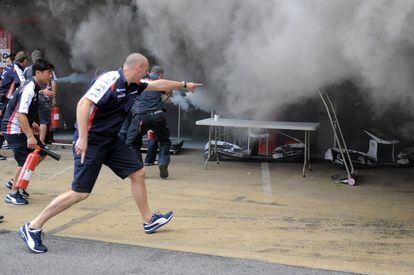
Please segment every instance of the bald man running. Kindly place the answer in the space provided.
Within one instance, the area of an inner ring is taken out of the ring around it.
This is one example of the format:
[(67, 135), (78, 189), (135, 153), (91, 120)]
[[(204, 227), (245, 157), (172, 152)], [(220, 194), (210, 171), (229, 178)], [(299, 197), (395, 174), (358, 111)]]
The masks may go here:
[(107, 165), (118, 176), (124, 180), (128, 176), (131, 180), (131, 191), (142, 218), (145, 233), (154, 233), (157, 229), (166, 224), (173, 218), (173, 211), (163, 214), (153, 214), (150, 210), (147, 200), (147, 194), (145, 182), (145, 172), (143, 164), (125, 143), (118, 138), (118, 133), (123, 121), (132, 105), (134, 97), (144, 91), (159, 91), (180, 89), (184, 88), (192, 92), (202, 84), (173, 81), (164, 79), (146, 83), (140, 81), (145, 75), (148, 69), (148, 61), (146, 57), (137, 53), (132, 53), (126, 59), (122, 68), (102, 74), (92, 85), (82, 98), (78, 101), (76, 115), (77, 121), (74, 136), (74, 179), (70, 190), (58, 196), (34, 219), (20, 228), (20, 235), (32, 252), (43, 253), (47, 251), (41, 240), (41, 229), (48, 220), (75, 204), (87, 198), (90, 194), (103, 164)]

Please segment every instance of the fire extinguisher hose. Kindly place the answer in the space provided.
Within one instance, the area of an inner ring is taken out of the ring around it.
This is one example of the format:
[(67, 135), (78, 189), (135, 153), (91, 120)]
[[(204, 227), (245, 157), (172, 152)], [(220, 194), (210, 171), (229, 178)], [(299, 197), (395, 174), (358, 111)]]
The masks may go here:
[(38, 145), (44, 153), (57, 161), (59, 161), (61, 159), (61, 155), (58, 154), (48, 149), (40, 140), (38, 136), (35, 136), (37, 140)]

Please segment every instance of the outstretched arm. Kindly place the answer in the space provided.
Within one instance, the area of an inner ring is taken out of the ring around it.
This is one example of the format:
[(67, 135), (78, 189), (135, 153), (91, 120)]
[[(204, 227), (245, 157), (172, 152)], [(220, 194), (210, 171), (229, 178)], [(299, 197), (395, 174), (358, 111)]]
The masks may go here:
[(202, 86), (202, 84), (198, 83), (188, 82), (182, 81), (182, 82), (163, 79), (159, 79), (161, 80), (147, 81), (148, 85), (145, 91), (164, 91), (181, 89), (185, 89), (189, 91), (194, 92), (197, 87)]

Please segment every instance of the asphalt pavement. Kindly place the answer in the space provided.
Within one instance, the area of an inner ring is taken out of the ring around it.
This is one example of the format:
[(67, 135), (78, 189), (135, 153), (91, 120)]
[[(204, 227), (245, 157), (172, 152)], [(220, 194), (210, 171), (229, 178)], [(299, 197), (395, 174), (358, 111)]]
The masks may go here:
[(25, 246), (24, 242), (18, 237), (17, 232), (12, 232), (0, 229), (0, 274), (106, 274), (227, 274), (351, 274), (338, 272), (288, 266), (258, 261), (223, 257), (150, 248), (130, 245), (117, 244), (104, 242), (48, 235), (44, 237), (44, 244), (48, 246), (49, 252), (42, 254), (32, 254)]

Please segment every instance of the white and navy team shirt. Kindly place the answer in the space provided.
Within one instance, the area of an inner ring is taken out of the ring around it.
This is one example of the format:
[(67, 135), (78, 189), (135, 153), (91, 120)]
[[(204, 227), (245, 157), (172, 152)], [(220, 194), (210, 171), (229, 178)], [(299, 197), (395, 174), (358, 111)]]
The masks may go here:
[(21, 83), (24, 83), (26, 80), (26, 78), (24, 74), (24, 68), (19, 64), (21, 63), (15, 62), (14, 65), (14, 69), (17, 74), (18, 77)]
[(0, 88), (0, 107), (2, 111), (6, 106), (7, 102), (11, 99), (15, 90), (21, 85), (21, 81), (17, 73), (15, 68), (15, 64), (10, 64), (5, 67), (1, 77), (2, 78), (2, 82)]
[(94, 81), (89, 89), (85, 94), (84, 97), (90, 100), (95, 104), (91, 106), (89, 114), (88, 131), (99, 134), (99, 133), (116, 135), (119, 131), (125, 118), (132, 106), (134, 98), (142, 93), (149, 84), (142, 82), (138, 84), (131, 83), (129, 86), (121, 68), (116, 71), (112, 71), (102, 74)]
[(17, 116), (18, 113), (26, 114), (30, 125), (34, 122), (38, 120), (38, 97), (40, 89), (39, 85), (32, 78), (30, 81), (26, 81), (23, 86), (19, 87), (15, 92), (13, 98), (8, 102), (5, 113), (2, 120), (1, 125), (1, 131), (6, 134), (22, 134), (23, 132), (18, 121)]

